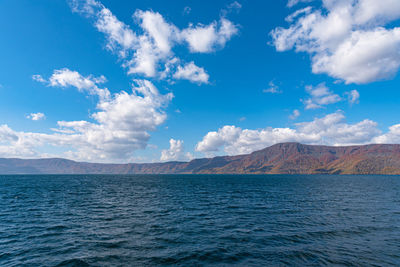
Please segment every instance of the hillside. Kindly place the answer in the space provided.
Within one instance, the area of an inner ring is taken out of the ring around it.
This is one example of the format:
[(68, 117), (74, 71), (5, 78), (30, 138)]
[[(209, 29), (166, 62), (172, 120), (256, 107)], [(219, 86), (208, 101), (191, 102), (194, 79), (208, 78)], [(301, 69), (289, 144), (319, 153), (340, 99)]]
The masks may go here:
[(379, 144), (356, 146), (327, 146), (305, 145), (297, 143), (280, 143), (246, 155), (230, 156), (225, 156), (210, 158), (195, 159), (189, 162), (174, 162), (135, 164), (106, 164), (77, 162), (69, 160), (56, 158), (46, 159), (14, 159), (0, 158), (0, 174), (7, 174), (192, 174), (209, 174), (213, 173), (222, 174), (326, 174), (400, 174), (400, 145)]

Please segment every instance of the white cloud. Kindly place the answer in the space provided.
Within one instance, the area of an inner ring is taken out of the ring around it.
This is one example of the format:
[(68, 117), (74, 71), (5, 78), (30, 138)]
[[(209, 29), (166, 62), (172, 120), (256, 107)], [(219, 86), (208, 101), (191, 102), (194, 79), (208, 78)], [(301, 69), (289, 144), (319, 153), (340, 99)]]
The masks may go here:
[(138, 44), (133, 50), (135, 51), (131, 60), (126, 64), (128, 67), (128, 73), (133, 74), (137, 73), (146, 75), (148, 77), (154, 77), (158, 75), (158, 71), (157, 71), (159, 62), (168, 62), (173, 56), (171, 49), (172, 47), (178, 39), (179, 31), (175, 26), (166, 22), (162, 16), (157, 12), (137, 10), (134, 14), (134, 19), (138, 22), (144, 33), (138, 37)]
[(264, 93), (267, 93), (278, 94), (283, 92), (280, 90), (278, 85), (277, 85), (272, 81), (269, 82), (269, 86), (268, 88), (263, 90)]
[(102, 99), (110, 99), (110, 93), (107, 88), (102, 89), (97, 86), (106, 82), (106, 78), (103, 76), (95, 77), (92, 75), (85, 77), (80, 74), (76, 71), (72, 71), (67, 68), (64, 68), (59, 70), (55, 70), (47, 82), (43, 77), (40, 82), (48, 83), (48, 86), (57, 87), (73, 87), (77, 88), (81, 92), (87, 92), (92, 95), (98, 95)]
[(375, 137), (372, 141), (373, 143), (392, 144), (396, 143), (396, 144), (400, 143), (400, 124), (397, 124), (390, 127), (389, 128), (389, 132), (386, 133), (380, 136)]
[(300, 3), (308, 3), (314, 1), (312, 0), (289, 0), (287, 4), (288, 7), (292, 7)]
[[(100, 3), (94, 1), (90, 1), (93, 8), (96, 8), (96, 17), (95, 26), (98, 30), (106, 35), (108, 43), (106, 47), (112, 51), (119, 52), (121, 57), (125, 57), (127, 55), (125, 53), (130, 50), (135, 48), (138, 44), (138, 37), (127, 25), (120, 21), (112, 14), (110, 10), (106, 8)], [(89, 1), (88, 4), (89, 7)]]
[(242, 6), (239, 2), (235, 1), (233, 2), (226, 7), (230, 10), (237, 10), (237, 11), (241, 9), (242, 7)]
[(138, 25), (141, 31), (135, 32), (127, 25), (120, 21), (103, 5), (99, 2), (92, 0), (87, 0), (80, 4), (77, 0), (72, 0), (71, 4), (73, 11), (82, 13), (95, 20), (94, 24), (99, 31), (105, 34), (107, 41), (107, 48), (113, 52), (119, 55), (129, 74), (138, 74), (150, 77), (166, 78), (173, 73), (173, 68), (176, 68), (176, 64), (170, 64), (174, 61), (180, 61), (175, 56), (172, 50), (177, 44), (187, 43), (191, 52), (211, 52), (224, 47), (226, 42), (234, 35), (238, 32), (237, 26), (227, 19), (222, 16), (218, 22), (214, 21), (208, 25), (199, 24), (195, 27), (191, 23), (188, 28), (180, 30), (173, 24), (165, 20), (159, 12), (136, 10), (133, 15), (134, 20)]
[[(303, 12), (296, 11), (287, 21), (292, 24), (287, 28), (278, 27), (271, 32), (275, 46), (278, 51), (283, 51), (294, 49), (298, 52), (306, 52), (310, 54), (312, 59), (312, 72), (317, 73), (325, 73), (335, 78), (341, 79), (348, 83), (362, 84), (393, 77), (398, 71), (400, 64), (400, 28), (394, 26), (390, 23), (400, 18), (400, 2), (396, 0), (384, 0), (380, 1), (368, 0), (323, 0), (321, 9), (302, 9)], [(299, 1), (288, 1), (294, 4)]]
[[(220, 147), (224, 146), (225, 145), (231, 144), (238, 140), (240, 135), (242, 131), (241, 128), (240, 128), (233, 126), (225, 126), (221, 128), (216, 132), (214, 131), (208, 133), (204, 136), (203, 140), (199, 142), (196, 146), (196, 151), (205, 152), (211, 152), (218, 151)], [(229, 147), (226, 149), (230, 150)]]
[(221, 18), (218, 23), (215, 21), (209, 25), (205, 25), (199, 24), (195, 26), (191, 25), (186, 29), (182, 30), (181, 35), (182, 39), (186, 41), (189, 45), (191, 51), (194, 52), (206, 53), (214, 51), (216, 49), (225, 47), (226, 42), (230, 40), (232, 36), (236, 35), (238, 31), (238, 27), (230, 21), (225, 18)]
[(235, 1), (231, 3), (226, 6), (226, 8), (221, 11), (222, 15), (225, 16), (230, 13), (233, 12), (234, 12), (238, 13), (242, 7), (242, 6), (239, 2)]
[(39, 153), (33, 148), (36, 146), (40, 146), (44, 145), (44, 140), (43, 138), (47, 136), (44, 134), (25, 132), (16, 132), (6, 125), (0, 125), (0, 157), (38, 157)]
[(44, 83), (47, 81), (44, 79), (43, 78), (41, 75), (32, 75), (32, 79), (35, 81), (41, 82)]
[(34, 121), (43, 120), (46, 118), (45, 114), (44, 114), (40, 112), (36, 113), (31, 113), (27, 116), (25, 117)]
[(162, 149), (160, 161), (182, 161), (191, 160), (193, 157), (191, 153), (185, 153), (184, 150), (183, 141), (181, 140), (170, 139), (169, 144), (170, 142), (170, 148), (165, 150), (163, 150)]
[(192, 52), (209, 52), (213, 49), (212, 45), (216, 44), (217, 35), (214, 23), (206, 26), (201, 25), (195, 26), (197, 27), (192, 26), (188, 29), (185, 29), (182, 33), (183, 38), (187, 41), (189, 45)]
[(346, 100), (346, 98), (351, 105), (358, 103), (360, 95), (357, 90), (353, 90), (345, 92), (342, 97), (329, 90), (326, 86), (324, 82), (316, 86), (312, 86), (310, 85), (306, 86), (306, 91), (310, 94), (310, 98), (301, 101), (305, 104), (305, 109), (316, 109), (324, 107), (324, 106)]
[(300, 115), (300, 111), (296, 109), (294, 110), (293, 111), (291, 115), (289, 115), (289, 117), (292, 121), (293, 120), (297, 119)]
[(309, 122), (296, 123), (294, 128), (273, 128), (269, 127), (264, 129), (258, 130), (242, 129), (235, 126), (224, 126), (217, 131), (213, 131), (206, 134), (196, 147), (197, 151), (208, 154), (219, 151), (222, 148), (227, 154), (232, 155), (248, 153), (255, 151), (280, 142), (299, 142), (309, 144), (338, 145), (342, 145), (363, 144), (368, 143), (381, 134), (380, 130), (377, 127), (377, 123), (367, 119), (354, 124), (346, 124), (344, 115), (340, 112), (336, 112), (321, 118), (317, 118)]
[(161, 14), (157, 12), (137, 10), (134, 14), (134, 17), (140, 21), (140, 25), (143, 30), (154, 40), (154, 44), (161, 53), (168, 53), (171, 51), (171, 47), (179, 34), (179, 30), (176, 26), (165, 21), (165, 20)]
[(324, 83), (322, 83), (315, 87), (314, 87), (310, 85), (306, 86), (306, 90), (310, 95), (311, 97), (303, 101), (306, 106), (305, 109), (313, 109), (322, 108), (323, 106), (336, 103), (342, 100), (342, 99), (339, 95), (335, 94), (326, 87)]
[(184, 79), (197, 83), (208, 83), (209, 77), (209, 76), (205, 71), (204, 69), (199, 67), (194, 64), (194, 62), (190, 62), (184, 66), (178, 66), (176, 73), (172, 76), (176, 79)]
[(19, 132), (12, 130), (6, 125), (0, 126), (0, 156), (41, 157), (40, 146), (49, 145), (61, 148), (64, 152), (61, 156), (77, 160), (110, 162), (115, 161), (128, 161), (134, 159), (133, 155), (135, 150), (144, 149), (150, 137), (149, 132), (154, 130), (166, 120), (165, 108), (173, 97), (172, 93), (162, 95), (152, 83), (146, 80), (135, 80), (135, 85), (132, 89), (131, 93), (123, 91), (111, 95), (107, 88), (98, 88), (96, 83), (101, 83), (105, 81), (104, 76), (100, 79), (90, 75), (85, 77), (74, 71), (64, 69), (60, 71), (56, 70), (47, 83), (51, 86), (57, 86), (61, 87), (72, 86), (83, 92), (99, 94), (99, 101), (97, 105), (97, 111), (91, 114), (93, 122), (84, 120), (78, 121), (58, 121), (58, 128), (54, 129), (54, 133), (50, 134)]
[(358, 91), (356, 90), (352, 90), (346, 93), (346, 94), (348, 98), (348, 102), (351, 104), (359, 103), (359, 99), (360, 95)]
[(308, 6), (309, 7), (306, 7), (302, 9), (300, 9), (291, 14), (285, 18), (286, 21), (291, 23), (292, 22), (298, 17), (301, 15), (308, 14), (312, 11), (312, 7)]
[(0, 128), (0, 133), (1, 135), (0, 142), (15, 141), (19, 140), (18, 139), (18, 135), (17, 137), (12, 129), (11, 129), (6, 125), (1, 125)]
[(321, 144), (342, 145), (363, 144), (371, 142), (372, 138), (381, 133), (381, 132), (377, 127), (377, 123), (368, 119), (359, 122), (354, 124), (349, 124), (345, 122), (345, 117), (340, 111), (335, 113), (329, 114), (322, 118), (317, 118), (310, 122), (305, 122), (296, 124), (297, 129), (299, 132), (310, 136), (317, 137), (316, 143)]

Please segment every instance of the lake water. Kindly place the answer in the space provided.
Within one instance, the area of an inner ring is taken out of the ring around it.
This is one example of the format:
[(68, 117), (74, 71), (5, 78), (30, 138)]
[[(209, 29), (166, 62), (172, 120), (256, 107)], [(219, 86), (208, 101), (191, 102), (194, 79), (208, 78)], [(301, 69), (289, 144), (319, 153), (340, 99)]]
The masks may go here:
[(400, 176), (368, 176), (276, 175), (264, 176), (242, 175), (145, 175), (120, 176), (110, 175), (42, 175), (38, 176), (0, 176), (0, 266), (196, 266), (283, 266), (287, 265), (306, 266), (336, 265), (357, 266), (369, 265), (386, 266), (400, 266)]

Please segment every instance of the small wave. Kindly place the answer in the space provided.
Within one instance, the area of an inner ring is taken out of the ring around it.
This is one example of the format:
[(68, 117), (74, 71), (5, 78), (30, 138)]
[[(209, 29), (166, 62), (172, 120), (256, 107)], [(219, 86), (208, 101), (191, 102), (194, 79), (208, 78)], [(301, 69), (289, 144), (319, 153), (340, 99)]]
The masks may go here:
[(111, 242), (98, 242), (97, 241), (96, 246), (100, 247), (109, 248), (119, 248), (124, 247), (122, 246), (128, 242), (124, 240), (121, 241)]
[(92, 266), (90, 265), (81, 259), (70, 259), (68, 260), (62, 261), (62, 262), (55, 266), (56, 267), (88, 267)]
[(69, 228), (63, 225), (55, 225), (57, 226), (52, 226), (47, 228), (46, 230), (50, 231), (54, 230), (57, 231), (66, 229)]
[[(7, 198), (1, 198), (4, 212), (0, 213), (0, 266), (41, 266), (46, 265), (63, 267), (86, 266), (200, 266), (208, 265), (229, 266), (294, 266), (330, 266), (334, 265), (355, 266), (398, 266), (399, 261), (400, 211), (396, 204), (400, 203), (400, 176), (371, 178), (349, 177), (345, 179), (334, 176), (329, 178), (330, 184), (326, 185), (327, 177), (305, 176), (283, 179), (272, 176), (249, 177), (237, 176), (220, 176), (204, 179), (199, 176), (176, 177), (172, 176), (94, 176), (32, 176), (23, 181), (13, 176), (0, 178), (12, 185), (0, 186), (0, 192), (7, 191)], [(27, 200), (9, 198), (15, 195), (23, 197), (22, 191), (27, 196)], [(360, 194), (361, 185), (369, 194)], [(67, 195), (68, 191), (78, 192), (74, 195)], [(67, 193), (47, 193), (55, 191)], [(47, 197), (43, 202), (44, 193)]]

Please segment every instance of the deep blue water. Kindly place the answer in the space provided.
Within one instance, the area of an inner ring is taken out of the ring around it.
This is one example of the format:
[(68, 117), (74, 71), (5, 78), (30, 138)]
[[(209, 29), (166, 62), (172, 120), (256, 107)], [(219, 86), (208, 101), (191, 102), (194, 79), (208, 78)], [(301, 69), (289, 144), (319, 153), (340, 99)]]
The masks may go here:
[(0, 176), (0, 266), (200, 266), (204, 265), (221, 266), (283, 266), (287, 265), (306, 266), (334, 265), (359, 266), (400, 266), (400, 176), (319, 176), (290, 175), (258, 176), (232, 175), (152, 175), (118, 176), (107, 175), (71, 176), (47, 175), (43, 176)]

